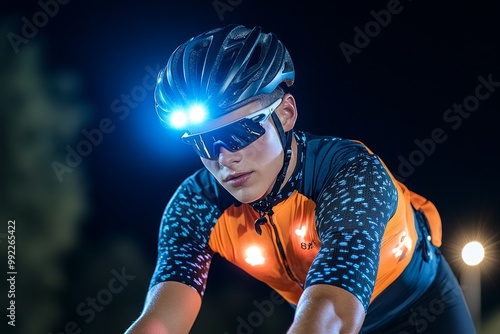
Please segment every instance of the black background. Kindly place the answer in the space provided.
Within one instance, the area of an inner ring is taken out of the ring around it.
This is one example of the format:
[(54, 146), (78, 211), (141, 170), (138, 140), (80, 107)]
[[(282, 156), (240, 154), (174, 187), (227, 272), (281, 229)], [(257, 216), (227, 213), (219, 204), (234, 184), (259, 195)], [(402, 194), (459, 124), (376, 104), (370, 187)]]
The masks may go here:
[[(431, 199), (440, 209), (443, 220), (443, 250), (458, 276), (461, 270), (460, 249), (468, 241), (476, 239), (485, 243), (487, 260), (482, 265), (482, 287), (483, 319), (486, 324), (498, 309), (498, 222), (500, 218), (497, 166), (499, 87), (460, 123), (446, 121), (443, 117), (448, 109), (474, 95), (480, 76), (500, 82), (498, 35), (498, 6), (492, 1), (436, 2), (420, 0), (402, 0), (386, 26), (371, 32), (370, 40), (347, 60), (339, 45), (343, 42), (355, 46), (355, 26), (362, 30), (374, 17), (371, 11), (379, 12), (395, 1), (348, 2), (226, 1), (84, 1), (75, 0), (62, 4), (27, 44), (20, 44), (16, 53), (8, 36), (1, 36), (12, 58), (20, 57), (30, 46), (42, 44), (44, 52), (41, 61), (47, 74), (64, 69), (78, 74), (83, 99), (89, 109), (72, 141), (60, 141), (56, 149), (63, 164), (67, 145), (75, 148), (85, 137), (81, 131), (95, 129), (103, 119), (110, 119), (114, 127), (75, 169), (83, 174), (87, 206), (77, 230), (77, 238), (60, 260), (65, 283), (56, 290), (55, 308), (59, 310), (52, 323), (38, 333), (63, 332), (68, 321), (75, 321), (83, 333), (121, 333), (139, 314), (156, 258), (157, 231), (164, 206), (180, 181), (202, 165), (179, 139), (180, 134), (162, 129), (154, 112), (152, 91), (144, 88), (154, 80), (147, 68), (155, 69), (164, 64), (175, 47), (192, 36), (211, 28), (231, 23), (262, 26), (264, 31), (274, 31), (290, 51), (296, 67), (296, 82), (291, 89), (297, 100), (299, 115), (298, 128), (320, 134), (330, 134), (361, 140), (377, 153), (409, 187)], [(254, 321), (253, 332), (284, 332), (293, 315), (287, 305), (279, 304), (259, 322), (254, 301), (269, 300), (270, 290), (217, 258), (212, 267), (206, 299), (192, 333), (236, 333), (241, 320)], [(78, 305), (107, 287), (113, 271), (122, 269), (135, 278), (91, 319), (76, 312)], [(43, 8), (35, 0), (2, 5), (3, 22), (9, 22), (8, 31), (22, 35), (22, 16), (33, 22), (33, 16)], [(134, 102), (127, 115), (113, 111), (112, 105), (123, 106), (122, 94), (137, 93), (140, 89), (147, 94)], [(33, 316), (18, 306), (19, 321), (28, 321)], [(445, 137), (439, 142), (431, 138), (435, 128), (441, 128)], [(402, 160), (412, 161), (413, 170), (402, 169)], [(433, 142), (426, 153), (416, 142)], [(65, 173), (63, 183), (77, 173)], [(18, 235), (18, 247), (23, 248), (22, 235)], [(60, 184), (54, 175), (54, 185)]]

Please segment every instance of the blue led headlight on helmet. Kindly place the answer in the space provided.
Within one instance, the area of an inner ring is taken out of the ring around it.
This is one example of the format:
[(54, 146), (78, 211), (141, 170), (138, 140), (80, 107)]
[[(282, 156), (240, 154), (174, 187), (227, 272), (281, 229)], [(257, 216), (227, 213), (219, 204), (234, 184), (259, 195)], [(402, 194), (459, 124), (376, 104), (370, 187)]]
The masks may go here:
[(193, 104), (193, 105), (184, 110), (185, 109), (180, 109), (172, 111), (169, 115), (169, 119), (168, 121), (170, 126), (174, 128), (181, 129), (185, 129), (189, 125), (193, 125), (202, 123), (206, 120), (207, 114), (206, 108), (200, 104)]

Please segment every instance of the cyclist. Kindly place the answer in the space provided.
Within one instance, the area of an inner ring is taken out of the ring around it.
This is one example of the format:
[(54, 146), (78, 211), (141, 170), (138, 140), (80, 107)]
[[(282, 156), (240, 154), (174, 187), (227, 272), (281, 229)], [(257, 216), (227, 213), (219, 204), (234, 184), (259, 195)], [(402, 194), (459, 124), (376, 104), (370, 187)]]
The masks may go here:
[(193, 148), (204, 166), (182, 182), (166, 206), (159, 231), (158, 258), (143, 311), (126, 333), (188, 333), (200, 309), (212, 257), (216, 253), (274, 289), (295, 308), (295, 317), (287, 333), (474, 333), (475, 329), (456, 278), (441, 253), (441, 219), (433, 203), (396, 180), (381, 159), (360, 141), (331, 136), (320, 136), (294, 129), (298, 112), (295, 97), (288, 91), (294, 80), (294, 66), (288, 51), (274, 33), (263, 33), (260, 27), (249, 28), (239, 25), (230, 25), (205, 32), (188, 40), (175, 50), (159, 74), (155, 91), (156, 111), (164, 126), (182, 126), (186, 131), (181, 140)]

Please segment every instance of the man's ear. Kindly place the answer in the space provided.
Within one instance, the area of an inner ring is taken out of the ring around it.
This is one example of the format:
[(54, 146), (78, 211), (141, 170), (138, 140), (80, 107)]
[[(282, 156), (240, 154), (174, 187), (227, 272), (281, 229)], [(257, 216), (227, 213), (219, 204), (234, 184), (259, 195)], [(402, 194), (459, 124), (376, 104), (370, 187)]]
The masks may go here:
[(294, 97), (290, 94), (286, 93), (283, 97), (280, 106), (275, 110), (282, 124), (284, 131), (287, 132), (291, 130), (295, 125), (298, 116), (296, 104)]

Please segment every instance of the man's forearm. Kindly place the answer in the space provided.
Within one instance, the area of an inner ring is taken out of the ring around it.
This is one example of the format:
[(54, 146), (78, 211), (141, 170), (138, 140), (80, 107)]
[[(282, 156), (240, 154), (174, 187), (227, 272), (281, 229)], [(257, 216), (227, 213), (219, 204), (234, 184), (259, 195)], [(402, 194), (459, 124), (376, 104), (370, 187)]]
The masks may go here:
[(124, 334), (171, 334), (166, 327), (159, 319), (155, 319), (150, 317), (148, 318), (142, 318), (142, 317), (137, 320), (128, 328)]
[(363, 323), (365, 314), (364, 309), (358, 299), (351, 294), (341, 288), (325, 285), (315, 285), (307, 288), (299, 301), (294, 321), (286, 334), (304, 334), (327, 333), (355, 334), (358, 333)]

